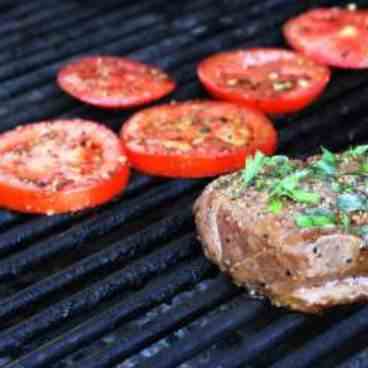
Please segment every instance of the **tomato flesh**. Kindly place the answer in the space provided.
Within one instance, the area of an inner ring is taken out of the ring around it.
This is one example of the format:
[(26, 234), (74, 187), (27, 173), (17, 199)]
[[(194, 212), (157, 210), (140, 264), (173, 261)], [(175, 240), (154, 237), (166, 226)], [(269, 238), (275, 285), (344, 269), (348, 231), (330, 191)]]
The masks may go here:
[(57, 81), (60, 87), (66, 92), (84, 102), (97, 106), (107, 108), (127, 108), (142, 105), (156, 100), (170, 93), (175, 89), (175, 82), (169, 78), (167, 74), (155, 67), (149, 66), (139, 62), (120, 57), (102, 56), (95, 57), (86, 57), (78, 60), (66, 66), (60, 70)]
[(126, 156), (120, 141), (113, 132), (99, 124), (78, 119), (48, 121), (32, 124), (17, 128), (0, 136), (0, 206), (23, 212), (52, 214), (79, 210), (106, 202), (122, 191), (127, 184), (129, 175)]
[(279, 49), (264, 48), (260, 49), (241, 50), (219, 53), (209, 57), (200, 63), (198, 67), (198, 76), (201, 82), (212, 95), (220, 99), (231, 101), (260, 109), (268, 113), (289, 113), (297, 111), (307, 106), (318, 97), (326, 86), (330, 78), (330, 73), (328, 68), (317, 64), (308, 58), (290, 51)]
[(352, 10), (335, 7), (331, 8), (322, 8), (309, 11), (288, 21), (283, 28), (283, 32), (289, 44), (295, 49), (314, 59), (318, 62), (340, 68), (351, 68), (356, 69), (368, 67), (368, 11), (364, 10)]
[(121, 133), (122, 140), (130, 163), (133, 167), (146, 173), (160, 176), (189, 178), (213, 176), (243, 168), (246, 157), (258, 150), (271, 154), (275, 151), (277, 143), (277, 134), (270, 121), (261, 113), (252, 109), (223, 102), (216, 102), (205, 101), (201, 102), (189, 102), (158, 106), (138, 112), (124, 124)]

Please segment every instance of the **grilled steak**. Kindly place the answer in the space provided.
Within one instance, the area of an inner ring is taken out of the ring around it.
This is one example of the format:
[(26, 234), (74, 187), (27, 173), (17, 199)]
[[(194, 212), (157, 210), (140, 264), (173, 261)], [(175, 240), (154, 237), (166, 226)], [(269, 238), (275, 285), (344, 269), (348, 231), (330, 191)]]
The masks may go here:
[(307, 312), (317, 312), (335, 305), (368, 300), (368, 146), (360, 146), (340, 154), (334, 154), (324, 149), (323, 156), (315, 156), (305, 161), (292, 161), (283, 156), (266, 157), (260, 154), (248, 162), (244, 171), (219, 178), (209, 185), (197, 200), (194, 209), (198, 232), (206, 256), (218, 265), (220, 269), (230, 275), (237, 285), (247, 287), (251, 293), (269, 297), (273, 304)]

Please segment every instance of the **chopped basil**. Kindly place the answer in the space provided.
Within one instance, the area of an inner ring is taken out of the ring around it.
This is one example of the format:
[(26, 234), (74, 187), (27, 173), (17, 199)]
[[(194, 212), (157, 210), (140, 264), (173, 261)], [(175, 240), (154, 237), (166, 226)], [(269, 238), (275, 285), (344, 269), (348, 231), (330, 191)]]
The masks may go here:
[(368, 172), (368, 162), (363, 162), (360, 167), (360, 172), (364, 174), (367, 174)]
[(368, 225), (364, 225), (362, 226), (357, 228), (353, 231), (355, 234), (363, 239), (364, 245), (366, 247), (368, 247)]
[(318, 204), (320, 201), (320, 195), (316, 193), (304, 191), (302, 190), (294, 190), (290, 195), (295, 202), (310, 204)]
[(259, 151), (257, 151), (254, 157), (255, 158), (249, 158), (246, 160), (246, 164), (245, 168), (242, 173), (242, 176), (245, 183), (247, 185), (251, 184), (254, 179), (261, 170), (264, 165), (265, 161), (265, 155)]
[(278, 214), (282, 211), (283, 205), (281, 200), (277, 198), (274, 198), (270, 200), (268, 205), (267, 207), (268, 211), (272, 212), (274, 214)]
[(295, 221), (296, 225), (300, 228), (321, 228), (328, 227), (336, 225), (336, 215), (330, 211), (316, 208), (306, 212), (305, 214), (296, 214)]
[(334, 175), (336, 172), (337, 166), (337, 162), (336, 155), (328, 150), (324, 148), (322, 148), (322, 156), (320, 160), (319, 160), (313, 164), (313, 169), (317, 170), (318, 172), (323, 174), (326, 175)]
[(336, 154), (333, 153), (327, 149), (323, 147), (321, 147), (322, 153), (322, 160), (326, 162), (328, 162), (332, 164), (336, 165), (337, 161)]
[(342, 213), (341, 215), (340, 213), (340, 220), (342, 225), (345, 232), (350, 232), (351, 223), (351, 219), (350, 218), (346, 213)]
[(291, 174), (295, 169), (295, 165), (293, 165), (290, 161), (287, 156), (277, 155), (279, 156), (274, 156), (269, 158), (268, 157), (266, 162), (267, 166), (271, 167), (275, 170), (272, 171), (273, 176), (282, 177)]
[(337, 208), (341, 211), (345, 213), (348, 213), (361, 210), (365, 210), (367, 208), (366, 199), (362, 196), (358, 194), (354, 193), (343, 193), (345, 194), (341, 194), (337, 197), (336, 204)]
[(272, 198), (288, 198), (300, 203), (314, 204), (318, 204), (320, 200), (320, 196), (315, 193), (305, 191), (299, 188), (299, 184), (300, 180), (308, 175), (308, 170), (300, 170), (277, 181), (276, 180), (272, 189), (271, 187), (270, 196)]
[(357, 158), (364, 155), (364, 154), (368, 152), (368, 145), (359, 145), (346, 151), (344, 155), (351, 156), (349, 157)]
[(336, 192), (337, 193), (343, 192), (342, 191), (343, 189), (341, 184), (335, 181), (332, 181), (331, 183), (331, 187), (332, 191)]

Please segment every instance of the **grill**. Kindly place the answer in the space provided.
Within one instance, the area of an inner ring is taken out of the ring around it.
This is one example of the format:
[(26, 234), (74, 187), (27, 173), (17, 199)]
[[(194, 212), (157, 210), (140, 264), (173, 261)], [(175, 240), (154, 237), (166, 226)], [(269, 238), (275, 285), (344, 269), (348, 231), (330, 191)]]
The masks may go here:
[[(306, 316), (271, 307), (268, 302), (249, 298), (245, 291), (235, 287), (203, 258), (196, 238), (191, 213), (193, 200), (208, 181), (204, 180), (164, 180), (135, 174), (124, 196), (100, 208), (75, 214), (49, 217), (23, 215), (0, 211), (0, 367), (121, 367), (255, 367), (368, 367), (368, 306), (341, 307), (320, 317)], [(55, 72), (71, 57), (94, 53), (127, 55), (159, 66), (174, 74), (181, 88), (171, 97), (177, 100), (206, 97), (195, 76), (196, 63), (211, 52), (238, 47), (283, 45), (279, 26), (289, 17), (316, 5), (344, 5), (342, 1), (244, 0), (201, 0), (177, 3), (157, 0), (143, 2), (106, 0), (101, 4), (73, 0), (18, 2), (3, 0), (0, 5), (0, 108), (1, 132), (24, 122), (63, 116), (78, 116), (104, 122), (116, 131), (131, 112), (106, 112), (82, 105), (64, 94), (55, 86)], [(327, 92), (310, 108), (294, 116), (274, 119), (281, 139), (280, 152), (301, 157), (315, 152), (322, 144), (335, 151), (354, 143), (366, 142), (368, 134), (368, 106), (363, 102), (368, 92), (368, 76), (367, 72), (336, 72)]]

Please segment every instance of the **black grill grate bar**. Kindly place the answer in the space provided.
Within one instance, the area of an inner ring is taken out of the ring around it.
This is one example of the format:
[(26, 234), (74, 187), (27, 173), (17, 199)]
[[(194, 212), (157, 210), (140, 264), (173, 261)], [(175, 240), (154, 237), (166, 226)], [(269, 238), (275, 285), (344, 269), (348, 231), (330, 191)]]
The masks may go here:
[(46, 7), (34, 13), (28, 17), (22, 17), (22, 22), (16, 22), (4, 23), (0, 25), (0, 34), (4, 34), (17, 31), (21, 31), (26, 32), (30, 28), (34, 26), (38, 26), (39, 24), (46, 23), (55, 17), (60, 17), (62, 12), (62, 16), (64, 17), (69, 15), (79, 7), (76, 3), (68, 2), (54, 2), (53, 7)]
[(307, 321), (306, 317), (300, 314), (292, 314), (290, 313), (273, 322), (268, 326), (249, 338), (242, 343), (224, 353), (215, 353), (212, 357), (202, 368), (211, 368), (215, 366), (230, 368), (242, 367), (247, 363), (251, 361), (262, 353), (280, 344), (284, 340), (289, 338), (301, 328), (305, 325)]
[(102, 268), (110, 266), (117, 262), (122, 263), (152, 251), (154, 244), (166, 242), (171, 238), (177, 235), (190, 223), (192, 214), (190, 209), (184, 209), (156, 223), (145, 228), (144, 230), (130, 236), (123, 240), (114, 243), (110, 246), (90, 256), (86, 257), (63, 270), (54, 274), (46, 279), (40, 281), (25, 289), (20, 291), (9, 297), (2, 300), (0, 306), (0, 319), (4, 319), (33, 303), (39, 302), (51, 293), (63, 288), (94, 272), (98, 272)]
[[(201, 40), (201, 48), (197, 45), (189, 50), (195, 54), (197, 58), (203, 57), (208, 53), (219, 47), (220, 42), (216, 42), (219, 38), (224, 48), (228, 48), (234, 45), (234, 39), (249, 47), (259, 45), (260, 39), (255, 42), (255, 34), (248, 34), (244, 35), (245, 31), (239, 32), (239, 28), (232, 31), (226, 33), (222, 36), (217, 35), (214, 39), (213, 33), (209, 41), (205, 41)], [(10, 128), (14, 125), (14, 121), (9, 112), (9, 106), (12, 106), (11, 111), (12, 114), (17, 113), (17, 121), (21, 122), (25, 121), (43, 119), (45, 112), (45, 107), (42, 113), (38, 111), (19, 113), (24, 107), (24, 96), (13, 99), (14, 101), (9, 103), (3, 113), (9, 117), (2, 119), (2, 129)], [(65, 101), (64, 96), (60, 96), (59, 92), (53, 87), (48, 86), (43, 88), (42, 92), (38, 91), (40, 96), (36, 96), (34, 101), (31, 95), (28, 102), (34, 104), (41, 97), (44, 99), (53, 97), (53, 102), (48, 111), (46, 105), (46, 116), (52, 116), (62, 112), (72, 104), (69, 100)], [(169, 47), (167, 53), (169, 56), (162, 59), (163, 51), (157, 45), (149, 47), (157, 53), (157, 58), (161, 66), (165, 67), (164, 62), (169, 63), (168, 59), (172, 56), (174, 46), (177, 50), (179, 46), (171, 41), (171, 48)], [(179, 47), (179, 55), (175, 57), (175, 65), (183, 64), (187, 62), (189, 52), (181, 53)], [(267, 36), (262, 39), (265, 45), (272, 45), (273, 42), (278, 42), (279, 38), (275, 38)], [(193, 70), (189, 73), (184, 72), (190, 68), (187, 65), (174, 73), (188, 76), (193, 74)], [(129, 55), (144, 57), (144, 48), (142, 51), (133, 52)], [(244, 23), (244, 17), (239, 19)], [(193, 57), (191, 57), (196, 63), (198, 61)], [(247, 43), (244, 42), (245, 38), (249, 40)], [(71, 115), (73, 110), (66, 113)], [(185, 51), (189, 48), (185, 46)], [(169, 69), (173, 69), (172, 64)], [(77, 109), (78, 113), (80, 113), (80, 109)], [(182, 69), (185, 71), (181, 73)]]
[[(85, 48), (89, 53), (95, 50), (101, 53), (131, 52), (137, 49), (137, 45), (141, 45), (142, 36), (145, 41), (145, 46), (142, 50), (147, 49), (149, 44), (156, 45), (157, 39), (161, 39), (160, 44), (165, 42), (168, 33), (166, 26), (159, 24), (153, 29), (149, 29), (138, 34), (134, 34), (124, 39), (124, 49), (122, 46), (120, 37), (115, 37), (117, 33), (114, 33), (114, 40), (107, 41), (105, 37), (102, 39), (100, 47), (96, 49), (96, 46), (91, 47), (90, 38), (88, 44), (85, 39), (81, 41)], [(0, 98), (7, 98), (15, 95), (19, 93), (23, 93), (36, 86), (39, 87), (55, 77), (58, 68), (62, 66), (65, 61), (59, 61), (30, 73), (14, 78), (11, 80), (3, 82), (0, 94)], [(246, 27), (256, 26), (258, 22), (256, 16), (264, 8), (264, 4), (257, 4), (255, 5), (259, 11), (258, 13), (252, 13), (253, 17), (246, 23)], [(240, 27), (248, 17), (244, 15), (238, 18), (238, 23), (234, 23), (230, 25), (223, 24), (224, 29), (229, 28)], [(174, 30), (169, 37), (174, 39), (170, 42), (174, 47), (176, 38), (183, 37)], [(84, 48), (79, 48), (78, 53), (82, 52)], [(212, 29), (209, 26), (207, 33)], [(75, 56), (75, 52), (71, 53)], [(251, 12), (251, 7), (248, 11)], [(69, 51), (69, 56), (72, 55)], [(261, 5), (261, 9), (258, 8)]]
[(341, 364), (336, 368), (365, 368), (367, 365), (368, 357), (368, 353), (367, 349), (365, 349), (359, 353), (354, 355), (350, 358), (346, 360)]
[[(341, 122), (354, 112), (358, 111), (360, 115), (363, 115), (363, 111), (365, 110), (364, 97), (368, 90), (368, 86), (363, 86), (352, 91), (346, 91), (341, 95), (339, 95), (337, 101), (333, 100), (328, 102), (324, 105), (324, 128), (336, 125), (337, 121)], [(312, 116), (308, 116), (305, 122), (301, 119), (297, 125), (293, 126), (293, 129), (283, 129), (280, 138), (280, 145), (282, 145), (284, 149), (289, 149), (289, 143), (291, 145), (303, 136), (305, 137), (311, 134), (315, 134), (315, 131), (320, 127), (320, 119), (312, 119), (314, 115), (318, 115), (319, 111), (315, 112), (314, 111)], [(331, 105), (333, 108), (329, 109), (327, 108)]]
[(327, 331), (307, 343), (301, 348), (290, 354), (287, 357), (273, 365), (272, 368), (286, 368), (291, 367), (296, 368), (309, 367), (321, 357), (329, 352), (333, 352), (347, 341), (352, 339), (356, 335), (364, 331), (368, 328), (368, 308), (364, 307), (359, 311), (355, 313), (350, 317), (340, 322), (338, 322)]
[[(65, 23), (59, 24), (57, 28), (49, 28), (36, 35), (40, 36), (47, 31), (47, 42), (43, 39), (37, 38), (21, 49), (17, 50), (17, 57), (30, 57), (50, 48), (66, 42), (76, 42), (79, 38), (84, 37), (90, 32), (95, 32), (99, 27), (109, 29), (113, 33), (116, 28), (110, 29), (114, 25), (121, 24), (122, 17), (129, 19), (133, 18), (136, 21), (140, 21), (140, 18), (149, 17), (156, 17), (157, 20), (158, 13), (154, 11), (162, 4), (162, 0), (152, 0), (152, 1), (139, 4), (133, 2), (132, 5), (123, 9), (116, 9), (116, 7), (105, 8), (103, 17), (98, 16), (101, 12), (97, 9), (86, 9), (88, 17), (83, 17), (82, 21), (75, 22), (77, 17), (73, 17), (65, 19)], [(14, 34), (13, 38), (9, 38), (0, 42), (0, 52), (2, 51), (0, 58), (0, 62), (8, 61), (14, 58), (14, 52), (9, 52), (8, 48), (20, 41), (17, 39), (18, 35)], [(202, 8), (203, 16), (203, 7), (208, 6), (209, 0), (203, 0), (189, 5), (192, 12)], [(76, 24), (77, 27), (66, 29), (64, 27), (71, 27)], [(60, 28), (64, 32), (55, 32)], [(85, 16), (85, 10), (81, 15)], [(139, 15), (144, 13), (144, 17)], [(54, 33), (49, 34), (52, 30)], [(112, 14), (107, 13), (112, 12)]]
[(182, 181), (170, 182), (159, 186), (132, 200), (123, 202), (96, 217), (89, 218), (76, 225), (55, 237), (54, 235), (44, 240), (37, 243), (32, 247), (24, 250), (0, 262), (0, 279), (16, 276), (21, 272), (42, 261), (61, 252), (76, 248), (86, 241), (107, 234), (113, 229), (125, 223), (130, 220), (135, 219), (147, 212), (184, 194), (193, 191), (204, 184), (204, 181), (194, 180), (192, 181)]
[[(5, 65), (0, 68), (0, 80), (5, 80), (14, 77), (18, 78), (20, 74), (33, 71), (37, 68), (46, 64), (50, 67), (60, 66), (60, 62), (53, 63), (62, 58), (67, 58), (82, 52), (94, 50), (102, 46), (102, 50), (106, 49), (105, 45), (109, 43), (118, 43), (121, 47), (121, 38), (134, 33), (145, 24), (140, 25), (146, 16), (151, 22), (143, 28), (148, 29), (153, 32), (157, 30), (165, 30), (166, 33), (170, 27), (162, 22), (157, 22), (163, 16), (158, 13), (153, 14), (148, 14), (142, 17), (133, 17), (123, 23), (114, 17), (114, 21), (105, 25), (104, 30), (96, 33), (89, 34), (88, 37), (81, 37), (78, 41), (71, 44), (65, 44), (59, 48), (57, 55), (53, 50), (47, 49), (32, 56), (18, 60), (10, 64)], [(204, 13), (209, 17), (219, 16), (219, 11), (211, 7), (211, 11)], [(155, 40), (163, 38), (165, 33), (159, 33)], [(200, 2), (193, 10), (201, 9), (202, 5)], [(115, 23), (123, 26), (118, 28), (114, 27)], [(193, 25), (188, 24), (191, 29)], [(202, 9), (201, 15), (204, 14)], [(178, 31), (174, 30), (175, 34)], [(144, 42), (147, 43), (147, 38)]]
[[(42, 119), (45, 115), (52, 116), (65, 111), (68, 106), (75, 106), (70, 100), (66, 100), (54, 86), (48, 86), (39, 89), (37, 95), (30, 95), (28, 99), (28, 104), (35, 104), (39, 100), (52, 100), (52, 104), (44, 106), (42, 112), (35, 110), (31, 112), (24, 110), (24, 96), (20, 96), (7, 104), (0, 116), (3, 115), (1, 130), (5, 130), (14, 126), (14, 119), (13, 115), (16, 114), (16, 119), (18, 122)], [(204, 56), (211, 51), (218, 48), (220, 43), (225, 47), (229, 47), (234, 45), (234, 38), (239, 42), (244, 42), (245, 39), (249, 39), (249, 43), (256, 45), (253, 33), (248, 33), (243, 30), (241, 33), (237, 28), (222, 35), (215, 35), (207, 29), (203, 36), (208, 33), (212, 36), (207, 40), (201, 40), (201, 46), (198, 47), (197, 39), (190, 43), (196, 43), (195, 47), (190, 48), (191, 52), (195, 53), (197, 58)], [(180, 54), (175, 56), (176, 64), (181, 65), (187, 61), (181, 59), (188, 59), (188, 53), (179, 52), (184, 47), (185, 43), (173, 42), (173, 39), (166, 39), (162, 43), (166, 50), (162, 50), (157, 44), (139, 51), (128, 54), (134, 57), (147, 55), (146, 50), (150, 49), (157, 54), (158, 64), (162, 64), (172, 57), (174, 51)], [(268, 37), (264, 37), (264, 42), (269, 45), (275, 39)], [(242, 23), (244, 22), (244, 17), (240, 16), (238, 20)], [(165, 52), (169, 55), (167, 58), (161, 58)], [(176, 36), (184, 40), (187, 36)], [(185, 49), (187, 49), (189, 45), (186, 45)], [(174, 65), (170, 65), (171, 70)], [(68, 114), (72, 113), (69, 110)], [(177, 75), (180, 71), (175, 73)]]
[(108, 349), (90, 356), (84, 360), (80, 361), (76, 367), (81, 368), (85, 367), (96, 368), (110, 367), (114, 363), (125, 358), (134, 353), (139, 351), (149, 344), (154, 342), (171, 332), (178, 329), (212, 309), (221, 303), (228, 302), (231, 298), (240, 293), (241, 290), (230, 284), (224, 276), (220, 275), (213, 281), (204, 295), (199, 297), (193, 296), (193, 298), (159, 317), (155, 320), (145, 325), (143, 330), (141, 329), (131, 330), (123, 335)]
[[(90, 213), (95, 213), (95, 209), (87, 210), (73, 214), (66, 214), (51, 216), (46, 216), (32, 217), (31, 220), (11, 228), (3, 232), (2, 233), (0, 239), (0, 257), (13, 251), (18, 251), (26, 246), (30, 241), (34, 241), (41, 236), (51, 232), (55, 233), (59, 229), (73, 223), (75, 223), (82, 218), (86, 218)], [(145, 189), (154, 183), (155, 179), (144, 176), (137, 176), (128, 186), (123, 194), (123, 198), (129, 197), (133, 194), (137, 194), (140, 190)]]
[[(38, 367), (60, 356), (77, 348), (82, 344), (84, 344), (110, 331), (123, 321), (131, 318), (139, 312), (141, 313), (163, 302), (184, 289), (191, 287), (208, 275), (211, 269), (210, 264), (203, 258), (199, 258), (187, 263), (179, 265), (172, 271), (151, 281), (141, 290), (100, 314), (87, 320), (70, 331), (59, 337), (51, 343), (45, 345), (8, 366), (8, 368), (23, 366), (29, 368)], [(20, 344), (24, 340), (26, 335), (30, 335), (31, 329), (37, 330), (39, 326), (33, 324), (29, 324), (26, 329), (19, 330), (17, 336), (13, 333), (0, 338), (1, 350), (6, 346), (10, 347)], [(44, 314), (43, 319), (49, 316)]]
[[(32, 32), (32, 39), (26, 45), (22, 45), (21, 49), (16, 48), (22, 41), (22, 36), (18, 33), (11, 34), (5, 39), (1, 40), (0, 45), (0, 62), (3, 63), (14, 59), (14, 50), (9, 50), (9, 48), (15, 47), (15, 51), (16, 57), (28, 57), (50, 47), (54, 47), (63, 42), (69, 42), (80, 37), (85, 37), (87, 32), (91, 31), (95, 32), (99, 25), (102, 26), (106, 23), (106, 25), (117, 17), (119, 17), (121, 22), (122, 16), (131, 17), (138, 13), (140, 6), (143, 12), (147, 12), (150, 8), (155, 6), (159, 0), (153, 0), (148, 4), (138, 5), (132, 1), (126, 1), (125, 9), (117, 9), (115, 4), (108, 4), (104, 8), (104, 17), (98, 17), (101, 13), (101, 9), (95, 8), (85, 8), (81, 12), (70, 17), (62, 17), (55, 19), (49, 27), (45, 28), (39, 28)], [(126, 6), (132, 2), (132, 6)], [(45, 34), (48, 38), (42, 38)], [(62, 30), (62, 32), (57, 31)]]
[[(198, 353), (211, 346), (217, 340), (242, 325), (255, 318), (265, 307), (263, 302), (241, 296), (236, 299), (236, 303), (232, 302), (228, 303), (233, 307), (219, 311), (216, 315), (211, 318), (211, 322), (207, 324), (205, 330), (200, 326), (195, 328), (190, 334), (174, 343), (170, 348), (170, 354), (163, 350), (155, 355), (151, 358), (144, 361), (139, 368), (145, 368), (156, 367), (154, 368), (174, 367), (196, 355)], [(211, 367), (217, 366), (213, 364)]]
[(0, 8), (3, 12), (1, 13), (0, 18), (3, 23), (5, 23), (10, 20), (14, 19), (23, 18), (23, 17), (38, 11), (41, 5), (42, 7), (41, 1), (24, 2), (21, 6), (14, 6), (14, 7), (10, 9), (6, 8), (10, 5), (14, 5), (11, 0), (8, 4), (3, 1), (2, 1), (0, 5), (1, 8), (4, 4), (5, 9)]

